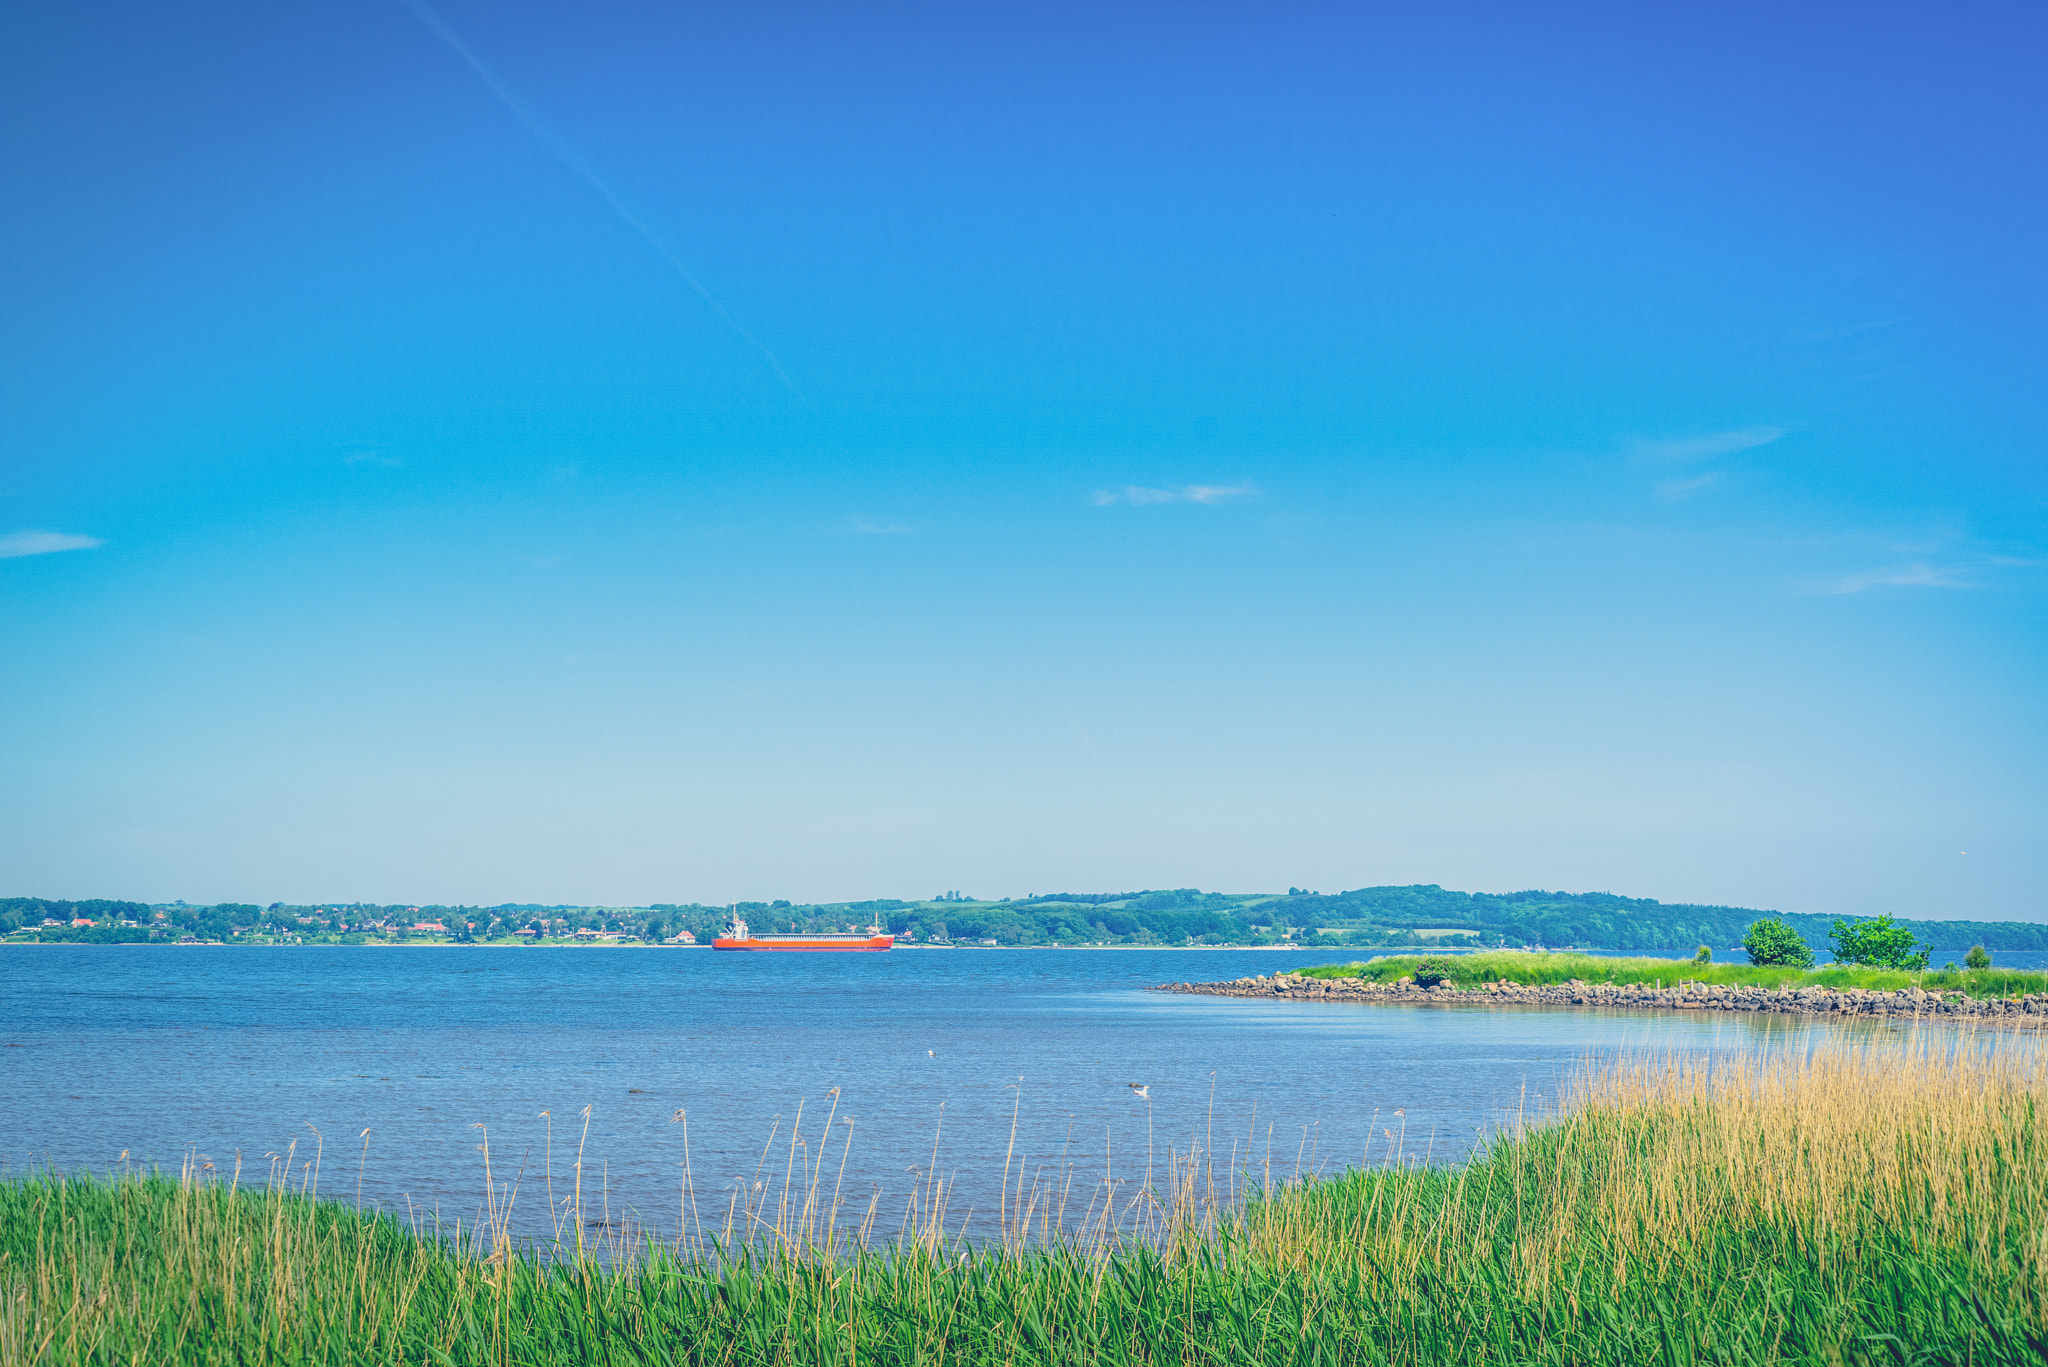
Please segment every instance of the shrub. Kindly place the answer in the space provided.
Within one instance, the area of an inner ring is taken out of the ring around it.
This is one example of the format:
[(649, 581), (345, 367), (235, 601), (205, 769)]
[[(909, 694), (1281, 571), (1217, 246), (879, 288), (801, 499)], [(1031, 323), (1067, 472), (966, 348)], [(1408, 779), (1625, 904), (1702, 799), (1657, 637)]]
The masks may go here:
[(1983, 945), (1979, 944), (1972, 947), (1968, 952), (1965, 959), (1965, 966), (1972, 970), (1983, 970), (1992, 967), (1992, 957)]
[(1914, 971), (1925, 970), (1929, 960), (1929, 949), (1917, 945), (1911, 930), (1895, 924), (1891, 916), (1887, 914), (1870, 920), (1857, 922), (1835, 920), (1829, 934), (1835, 962)]
[(1700, 944), (1697, 948), (1692, 961), (1695, 965), (1705, 966), (1712, 963), (1712, 950), (1710, 946)]
[(1451, 959), (1442, 957), (1423, 958), (1417, 965), (1414, 971), (1414, 978), (1418, 985), (1427, 988), (1434, 987), (1452, 979), (1455, 972), (1455, 964)]
[(1810, 969), (1815, 961), (1812, 950), (1790, 926), (1778, 919), (1763, 919), (1750, 924), (1742, 943), (1752, 964), (1759, 966), (1784, 966)]

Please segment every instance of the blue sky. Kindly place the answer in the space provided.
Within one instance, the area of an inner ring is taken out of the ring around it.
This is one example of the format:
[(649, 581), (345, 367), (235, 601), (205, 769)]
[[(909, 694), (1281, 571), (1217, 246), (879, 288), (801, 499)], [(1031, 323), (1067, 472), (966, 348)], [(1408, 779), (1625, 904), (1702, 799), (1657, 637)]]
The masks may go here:
[(195, 900), (706, 901), (1158, 887), (1548, 886), (1813, 911), (2048, 917), (2047, 503), (2040, 12), (2031, 6), (560, 5), (555, 4), (15, 5), (0, 20), (9, 212), (0, 219), (0, 864), (7, 894)]

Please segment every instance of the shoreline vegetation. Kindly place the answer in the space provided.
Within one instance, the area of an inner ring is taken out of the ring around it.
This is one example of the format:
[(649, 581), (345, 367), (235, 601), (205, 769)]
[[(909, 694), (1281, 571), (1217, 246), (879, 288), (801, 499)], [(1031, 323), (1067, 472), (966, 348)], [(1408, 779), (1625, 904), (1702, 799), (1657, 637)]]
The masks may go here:
[(1895, 990), (1913, 987), (1967, 990), (1972, 995), (2018, 995), (2048, 991), (2048, 971), (1989, 968), (1910, 970), (1841, 964), (1812, 968), (1634, 957), (1618, 958), (1570, 953), (1508, 952), (1448, 956), (1387, 956), (1360, 963), (1311, 965), (1292, 972), (1314, 979), (1356, 978), (1390, 984), (1404, 977), (1429, 979), (1460, 989), (1474, 989), (1505, 978), (1524, 985), (1559, 985), (1577, 981), (1593, 984), (1671, 986), (1681, 980), (1712, 986), (1735, 987)]
[[(990, 900), (949, 892), (926, 900), (881, 899), (815, 904), (779, 900), (737, 903), (736, 910), (757, 928), (818, 933), (877, 923), (899, 937), (899, 946), (935, 944), (963, 947), (1212, 947), (1344, 949), (1394, 953), (1436, 950), (1589, 949), (1620, 953), (1691, 953), (1696, 945), (1735, 946), (1760, 919), (1782, 927), (1783, 947), (1821, 949), (1832, 937), (1837, 918), (1568, 892), (1464, 893), (1430, 885), (1368, 887), (1331, 895), (1293, 887), (1282, 893), (1220, 893), (1188, 888), (1115, 893), (1052, 893)], [(161, 903), (0, 897), (0, 943), (471, 944), (703, 944), (720, 932), (729, 908), (692, 903), (656, 903), (644, 906), (339, 904)], [(1885, 923), (1906, 942), (1946, 956), (1980, 944), (1990, 952), (2048, 951), (2048, 924), (2024, 921), (1910, 920)], [(1867, 928), (1886, 918), (1847, 917), (1839, 923)]]
[(2048, 991), (2048, 972), (2010, 969), (1901, 969), (1842, 964), (1811, 968), (1639, 957), (1617, 958), (1568, 953), (1497, 952), (1454, 956), (1391, 956), (1364, 963), (1311, 965), (1297, 971), (1307, 977), (1328, 980), (1354, 978), (1390, 984), (1405, 976), (1465, 990), (1506, 979), (1524, 985), (1649, 985), (1668, 987), (1683, 981), (1706, 986), (1801, 990), (1814, 987), (1890, 991), (1914, 988), (1963, 991), (1972, 996), (2015, 996)]
[[(466, 942), (439, 940), (372, 940), (343, 944), (315, 944), (233, 940), (176, 943), (173, 947), (188, 950), (235, 948), (290, 949), (315, 948), (355, 948), (392, 951), (467, 950), (661, 951), (712, 950), (709, 943), (691, 944), (577, 940)], [(1225, 955), (1248, 952), (1286, 952), (1288, 947), (1245, 945), (1145, 946), (1129, 945), (1036, 945), (996, 947), (956, 944), (897, 944), (891, 952), (915, 953), (957, 950), (990, 950), (994, 948), (1027, 952), (1053, 952), (1126, 953), (1146, 950)], [(70, 942), (23, 939), (0, 939), (0, 949), (40, 949), (91, 948)]]
[(1960, 1019), (2027, 1029), (2048, 1028), (2048, 973), (1993, 968), (1909, 970), (1835, 964), (1820, 969), (1522, 952), (1494, 952), (1463, 955), (1385, 957), (1362, 963), (1322, 965), (1220, 982), (1159, 984), (1158, 991), (1255, 999), (1423, 1005), (1446, 1007), (1545, 1007), (1758, 1012), (1810, 1015)]
[[(2041, 1134), (2048, 1066), (2028, 1041), (1943, 1036), (1698, 1058), (1636, 1058), (1582, 1076), (1556, 1117), (1504, 1127), (1467, 1163), (1435, 1167), (1400, 1161), (1392, 1132), (1384, 1157), (1338, 1174), (1278, 1182), (1194, 1145), (1112, 1198), (1085, 1201), (1006, 1177), (993, 1237), (968, 1242), (934, 1182), (912, 1196), (892, 1237), (869, 1200), (842, 1199), (829, 1163), (791, 1131), (785, 1176), (734, 1210), (697, 1213), (686, 1170), (676, 1238), (637, 1236), (589, 1216), (580, 1177), (508, 1178), (483, 1145), (483, 1194), (475, 1223), (439, 1230), (319, 1196), (319, 1154), (286, 1154), (256, 1186), (189, 1164), (180, 1176), (34, 1174), (0, 1181), (0, 1363), (59, 1367), (111, 1363), (744, 1364), (1007, 1367), (1035, 1364), (1509, 1364), (2039, 1362), (2048, 1349), (2048, 1135)], [(553, 1237), (521, 1242), (510, 1235), (521, 1186), (554, 1212)]]

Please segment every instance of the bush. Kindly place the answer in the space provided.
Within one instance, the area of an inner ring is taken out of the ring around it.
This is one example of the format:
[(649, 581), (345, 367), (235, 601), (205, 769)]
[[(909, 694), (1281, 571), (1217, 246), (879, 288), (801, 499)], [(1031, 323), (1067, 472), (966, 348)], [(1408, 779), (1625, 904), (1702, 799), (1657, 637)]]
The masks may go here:
[(1968, 952), (1965, 959), (1965, 966), (1972, 970), (1983, 970), (1992, 967), (1992, 957), (1983, 945), (1979, 944), (1972, 947)]
[(1835, 920), (1829, 934), (1835, 962), (1913, 971), (1924, 970), (1928, 964), (1930, 950), (1918, 945), (1910, 929), (1895, 924), (1891, 916), (1887, 914), (1870, 920), (1858, 922)]
[(1692, 961), (1695, 965), (1704, 966), (1712, 963), (1712, 950), (1710, 946), (1700, 944), (1697, 948)]
[(1759, 966), (1780, 966), (1810, 969), (1815, 961), (1812, 950), (1792, 928), (1781, 920), (1763, 919), (1750, 924), (1742, 942), (1752, 964)]
[(1453, 960), (1442, 957), (1423, 958), (1416, 966), (1413, 975), (1418, 986), (1427, 988), (1434, 987), (1452, 979), (1457, 968)]

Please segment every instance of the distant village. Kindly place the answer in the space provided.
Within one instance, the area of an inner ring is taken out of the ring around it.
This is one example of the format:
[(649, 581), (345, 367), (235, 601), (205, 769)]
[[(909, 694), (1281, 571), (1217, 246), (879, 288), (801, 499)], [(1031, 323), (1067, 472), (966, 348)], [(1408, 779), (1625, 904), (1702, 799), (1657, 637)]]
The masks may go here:
[[(217, 903), (0, 898), (0, 944), (564, 945), (686, 948), (710, 944), (734, 910), (757, 932), (847, 932), (879, 924), (903, 946), (1018, 947), (1299, 947), (1372, 949), (1588, 948), (1693, 953), (1698, 946), (1733, 947), (1759, 916), (1779, 916), (1810, 945), (1826, 944), (1833, 915), (1661, 902), (1612, 894), (1531, 890), (1508, 894), (1464, 893), (1432, 885), (1378, 886), (1328, 894), (1296, 886), (1277, 893), (1219, 893), (1190, 888), (1107, 893), (1052, 893), (983, 900), (952, 890), (922, 900), (880, 899), (823, 904), (752, 900), (729, 907), (694, 903), (656, 903), (638, 906)], [(1944, 953), (1980, 943), (1995, 951), (2048, 950), (2048, 925), (2039, 921), (1901, 920), (1917, 936)]]
[[(725, 907), (694, 903), (622, 907), (549, 905), (321, 904), (58, 902), (29, 898), (0, 899), (0, 938), (10, 942), (331, 945), (589, 945), (690, 947), (710, 944), (735, 912), (757, 932), (846, 932), (879, 925), (905, 947), (1295, 946), (1349, 943), (1346, 925), (1318, 926), (1301, 909), (1318, 895), (1294, 887), (1281, 894), (1220, 894), (1187, 889), (1114, 894), (1054, 894), (983, 900), (952, 889), (923, 900), (884, 899), (828, 904), (756, 901)], [(1457, 927), (1398, 926), (1372, 929), (1368, 942), (1402, 946), (1479, 947), (1483, 939)]]
[[(87, 902), (58, 903), (20, 897), (0, 902), (0, 938), (26, 942), (211, 944), (571, 944), (691, 947), (708, 943), (723, 925), (729, 909), (695, 905), (648, 907), (541, 906), (528, 904), (491, 906), (339, 904), (290, 905)], [(772, 917), (784, 904), (749, 904), (740, 914)], [(814, 908), (805, 908), (805, 929), (845, 929), (850, 922), (818, 926)], [(917, 930), (907, 930), (902, 938), (915, 943)]]

